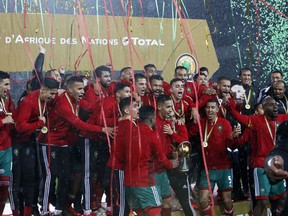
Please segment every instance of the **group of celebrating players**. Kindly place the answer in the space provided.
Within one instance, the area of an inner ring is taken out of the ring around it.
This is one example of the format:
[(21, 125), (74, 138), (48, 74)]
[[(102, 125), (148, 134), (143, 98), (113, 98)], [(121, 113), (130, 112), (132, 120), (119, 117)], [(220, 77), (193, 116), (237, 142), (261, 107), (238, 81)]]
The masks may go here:
[[(52, 215), (70, 215), (74, 216), (89, 215), (171, 215), (171, 187), (182, 205), (185, 215), (196, 215), (194, 210), (196, 201), (203, 215), (212, 215), (210, 185), (213, 189), (216, 183), (224, 215), (233, 215), (233, 200), (246, 198), (249, 190), (253, 201), (253, 215), (261, 216), (269, 199), (273, 215), (278, 215), (284, 205), (283, 201), (286, 189), (285, 181), (280, 181), (276, 184), (270, 184), (264, 169), (265, 158), (275, 146), (277, 125), (288, 119), (287, 108), (286, 86), (281, 71), (271, 71), (271, 85), (259, 91), (252, 81), (252, 71), (248, 68), (242, 68), (239, 73), (240, 83), (221, 76), (216, 83), (208, 81), (209, 71), (203, 66), (192, 80), (188, 79), (188, 70), (182, 66), (177, 66), (174, 70), (174, 77), (169, 83), (165, 82), (152, 63), (145, 65), (143, 73), (134, 73), (131, 67), (122, 68), (118, 81), (111, 81), (111, 68), (107, 66), (98, 66), (94, 72), (95, 81), (91, 81), (89, 77), (66, 74), (63, 68), (42, 73), (45, 50), (41, 47), (40, 52), (36, 60), (32, 78), (27, 84), (27, 90), (21, 95), (16, 109), (10, 94), (10, 74), (0, 71), (0, 213), (2, 214), (8, 195), (9, 187), (11, 208), (14, 216), (46, 215), (50, 214), (49, 203), (56, 207)], [(101, 206), (102, 193), (106, 194), (107, 207)], [(196, 184), (192, 193), (191, 186), (192, 180)], [(42, 207), (39, 213), (38, 204)]]

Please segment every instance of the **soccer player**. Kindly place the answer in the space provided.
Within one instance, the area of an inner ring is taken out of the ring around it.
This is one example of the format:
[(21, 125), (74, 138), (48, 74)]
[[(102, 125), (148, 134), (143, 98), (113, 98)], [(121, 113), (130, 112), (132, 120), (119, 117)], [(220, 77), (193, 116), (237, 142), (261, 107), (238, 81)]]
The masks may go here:
[[(225, 215), (229, 216), (233, 216), (233, 206), (231, 197), (232, 185), (232, 172), (231, 174), (232, 163), (230, 158), (227, 152), (227, 147), (232, 147), (232, 139), (240, 134), (240, 130), (236, 128), (232, 131), (231, 125), (226, 119), (218, 117), (217, 114), (219, 110), (219, 106), (216, 100), (210, 99), (207, 103), (205, 109), (206, 115), (207, 116), (201, 119), (201, 126), (202, 134), (204, 134), (204, 139), (202, 144), (204, 149), (205, 158), (207, 158), (208, 178), (204, 169), (201, 173), (200, 188), (200, 193), (199, 195), (201, 210), (204, 215), (212, 215), (211, 208), (209, 201), (209, 194), (207, 178), (211, 179), (210, 180), (211, 186), (213, 189), (217, 182), (218, 188), (221, 193), (223, 201)], [(197, 124), (192, 127), (188, 129), (192, 131), (191, 132), (196, 134), (199, 133), (199, 128)]]
[(177, 120), (178, 119), (188, 119), (189, 121), (190, 117), (190, 114), (192, 110), (192, 109), (196, 110), (195, 105), (191, 97), (184, 95), (184, 84), (181, 79), (177, 78), (175, 78), (170, 81), (170, 91), (173, 104), (172, 108), (175, 114)]
[(157, 74), (157, 70), (155, 65), (153, 64), (146, 64), (144, 67), (144, 72), (148, 80), (149, 78), (150, 80), (150, 77)]
[(131, 67), (125, 67), (121, 69), (120, 72), (120, 82), (122, 82), (128, 84), (129, 86), (132, 85), (133, 79), (133, 71)]
[(146, 93), (142, 98), (143, 104), (144, 105), (150, 105), (156, 107), (156, 101), (159, 96), (159, 95), (163, 94), (163, 78), (159, 75), (152, 75), (149, 79), (149, 80), (151, 87), (151, 91), (147, 92)]
[[(170, 120), (166, 120), (173, 114), (173, 103), (170, 97), (166, 95), (160, 95), (157, 99), (157, 103), (156, 124), (155, 128), (157, 135), (161, 141), (163, 152), (168, 159), (175, 159), (178, 157), (173, 152), (173, 146), (172, 148), (173, 140), (172, 136), (177, 135), (175, 132), (170, 135), (168, 131), (170, 126), (172, 129), (172, 124)], [(160, 195), (162, 196), (163, 202), (162, 208), (161, 215), (170, 215), (172, 210), (171, 197), (171, 193), (169, 181), (166, 170), (162, 165), (156, 164), (155, 167), (155, 177), (157, 185), (160, 189)]]
[(127, 202), (138, 215), (144, 215), (159, 216), (161, 211), (161, 196), (156, 185), (154, 174), (154, 164), (158, 164), (159, 166), (163, 166), (168, 169), (175, 168), (178, 164), (178, 160), (169, 161), (163, 152), (161, 141), (154, 130), (156, 120), (155, 109), (151, 106), (142, 106), (139, 111), (139, 116), (140, 122), (138, 127), (132, 122), (126, 121), (126, 127), (128, 130), (123, 127), (124, 121), (120, 129), (128, 135), (124, 136), (118, 133), (117, 138), (117, 145), (122, 146), (122, 152), (118, 152), (118, 159), (123, 165), (125, 176), (124, 180)]
[[(283, 195), (285, 191), (285, 186), (284, 182), (279, 182), (272, 186), (269, 182), (267, 176), (264, 171), (264, 162), (266, 157), (269, 153), (275, 146), (277, 125), (286, 120), (288, 120), (288, 115), (278, 114), (278, 108), (276, 103), (274, 99), (270, 97), (266, 97), (262, 103), (264, 111), (264, 115), (245, 116), (240, 114), (234, 109), (229, 109), (234, 117), (242, 124), (251, 129), (256, 133), (257, 141), (257, 158), (255, 158), (254, 173), (254, 182), (257, 182), (258, 184), (255, 183), (255, 197), (257, 202), (254, 211), (255, 216), (261, 215), (268, 201), (268, 198), (276, 202), (275, 200), (279, 200)], [(274, 205), (272, 201), (272, 207)]]
[[(84, 86), (83, 81), (81, 78), (74, 76), (67, 81), (67, 91), (58, 98), (54, 108), (48, 116), (47, 133), (41, 132), (38, 137), (38, 142), (40, 145), (40, 150), (41, 152), (40, 157), (44, 178), (45, 188), (43, 188), (43, 198), (42, 202), (43, 214), (48, 214), (48, 200), (50, 183), (51, 179), (58, 178), (58, 185), (56, 195), (56, 203), (54, 215), (63, 215), (67, 205), (71, 172), (71, 146), (77, 143), (78, 130), (85, 130), (101, 134), (102, 133), (108, 132), (109, 136), (113, 134), (113, 128), (106, 128), (95, 125), (88, 124), (82, 121), (78, 117), (79, 107), (87, 109), (91, 109), (95, 108), (91, 104), (87, 104), (85, 101), (81, 100), (84, 95)], [(92, 212), (84, 212), (84, 215), (88, 215)]]
[(9, 92), (11, 90), (10, 81), (10, 76), (7, 72), (0, 71), (0, 171), (1, 169), (0, 178), (0, 215), (2, 215), (7, 200), (8, 194), (8, 188), (10, 179), (11, 171), (12, 158), (11, 135), (11, 131), (14, 125), (13, 113), (15, 116), (15, 110), (14, 105), (11, 99)]
[[(287, 134), (288, 126), (288, 121), (284, 121), (286, 122), (281, 123), (278, 128), (277, 131), (277, 144), (275, 148), (268, 156), (265, 161), (265, 169), (268, 177), (271, 182), (274, 183), (278, 182), (286, 178), (286, 182), (288, 178), (288, 151), (287, 144), (288, 138)], [(281, 212), (281, 216), (284, 216), (288, 215), (288, 199), (286, 196), (286, 202)], [(288, 190), (287, 186), (285, 190)]]
[(101, 99), (110, 95), (113, 95), (114, 93), (113, 88), (114, 90), (114, 86), (111, 81), (111, 70), (109, 67), (105, 66), (100, 66), (95, 69), (96, 81), (96, 83), (92, 84), (89, 85), (86, 92), (85, 93), (85, 99), (88, 101), (95, 101), (99, 99), (100, 98)]
[[(97, 187), (98, 189), (99, 193), (91, 195), (93, 196), (97, 195), (102, 197), (100, 186), (102, 184), (106, 192), (107, 198), (109, 205), (110, 205), (110, 181), (111, 165), (107, 167), (108, 160), (109, 160), (111, 147), (114, 143), (112, 139), (108, 140), (106, 135), (104, 136), (100, 136), (97, 134), (91, 134), (87, 131), (81, 135), (86, 138), (90, 138), (90, 142), (88, 139), (81, 139), (82, 146), (86, 146), (85, 148), (87, 152), (90, 151), (91, 159), (94, 158), (94, 162), (91, 162), (90, 168), (91, 172), (89, 175), (89, 167), (87, 164), (86, 166), (84, 178), (85, 193), (87, 197), (90, 189), (89, 180), (90, 175), (91, 176), (93, 192), (94, 194)], [(115, 87), (115, 94), (112, 96), (106, 96), (90, 116), (87, 122), (91, 124), (116, 128), (118, 123), (118, 118), (122, 116), (119, 106), (121, 99), (131, 96), (131, 91), (129, 85), (122, 82), (118, 82)], [(112, 194), (115, 205), (112, 206), (115, 212), (120, 210), (116, 205), (117, 195), (116, 193)], [(89, 161), (83, 156), (83, 161), (85, 158), (85, 165)], [(94, 207), (98, 208), (101, 206), (93, 206)], [(108, 206), (109, 210), (112, 207)], [(86, 202), (87, 198), (83, 200)], [(88, 145), (90, 147), (88, 150)], [(107, 178), (106, 180), (105, 175)], [(83, 150), (84, 153), (84, 147)]]
[(146, 92), (147, 86), (147, 81), (145, 75), (140, 73), (138, 73), (134, 75), (135, 85), (135, 90), (134, 95), (133, 95), (136, 100), (136, 102), (137, 100), (140, 106), (144, 105), (143, 104), (143, 100), (142, 102), (143, 99), (142, 99)]
[[(33, 201), (39, 197), (34, 193), (35, 185), (35, 170), (38, 168), (36, 140), (36, 130), (46, 132), (47, 129), (46, 114), (51, 111), (51, 103), (58, 91), (59, 84), (54, 78), (45, 78), (40, 89), (32, 92), (25, 97), (20, 103), (17, 109), (16, 120), (15, 125), (17, 132), (15, 135), (15, 143), (13, 143), (13, 179), (12, 183), (13, 201), (11, 206), (13, 211), (13, 215), (15, 216), (19, 215), (19, 207), (24, 206), (24, 215), (27, 216), (31, 215)], [(35, 194), (37, 197), (33, 198)], [(21, 200), (24, 203), (20, 203)]]

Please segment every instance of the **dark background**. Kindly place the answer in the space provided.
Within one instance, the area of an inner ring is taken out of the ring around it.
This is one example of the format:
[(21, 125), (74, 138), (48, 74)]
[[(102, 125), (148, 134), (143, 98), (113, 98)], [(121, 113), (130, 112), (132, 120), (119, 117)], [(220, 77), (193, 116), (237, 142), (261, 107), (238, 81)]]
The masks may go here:
[[(287, 9), (288, 1), (284, 0), (267, 0), (266, 3), (272, 6), (266, 6), (261, 1), (245, 0), (205, 0), (185, 0), (181, 1), (177, 0), (176, 4), (182, 8), (182, 15), (190, 19), (206, 19), (209, 25), (210, 32), (213, 32), (212, 38), (220, 66), (218, 70), (210, 79), (215, 82), (219, 76), (227, 76), (238, 81), (238, 72), (240, 68), (249, 67), (253, 71), (254, 84), (260, 87), (269, 84), (269, 74), (272, 70), (279, 69), (284, 72), (285, 80), (287, 80), (288, 58), (287, 50), (288, 33)], [(109, 0), (107, 0), (107, 9), (112, 17), (112, 8), (116, 16), (126, 16), (129, 9), (129, 4), (132, 3), (134, 17), (160, 17), (171, 18), (173, 9), (175, 14), (175, 6), (173, 0), (123, 0), (124, 6), (124, 10), (120, 0), (111, 0), (112, 7)], [(78, 2), (76, 1), (50, 0), (48, 1), (42, 1), (42, 8), (46, 13), (57, 14), (73, 14)], [(16, 100), (24, 89), (26, 80), (31, 76), (31, 72), (12, 72), (12, 95)], [(80, 1), (84, 14), (105, 16), (105, 8), (103, 0), (88, 0), (84, 1)], [(13, 12), (22, 13), (23, 6), (20, 1), (16, 1), (17, 8), (14, 1), (2, 1), (0, 8), (1, 13), (9, 13)], [(35, 5), (35, 0), (26, 0), (27, 13), (32, 13), (39, 12), (39, 5)], [(258, 37), (258, 28), (260, 33), (260, 40)], [(139, 6), (141, 1), (144, 7)], [(256, 13), (258, 7), (258, 17)], [(271, 7), (276, 11), (272, 11)]]

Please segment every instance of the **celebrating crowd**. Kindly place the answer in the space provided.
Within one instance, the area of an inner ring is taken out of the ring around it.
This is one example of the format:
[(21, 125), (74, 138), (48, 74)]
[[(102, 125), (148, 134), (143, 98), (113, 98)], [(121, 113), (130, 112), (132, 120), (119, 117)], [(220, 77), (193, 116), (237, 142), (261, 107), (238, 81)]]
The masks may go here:
[[(276, 132), (278, 125), (288, 119), (288, 104), (286, 85), (281, 71), (277, 70), (271, 72), (271, 84), (260, 91), (252, 80), (252, 71), (248, 68), (244, 68), (239, 71), (240, 81), (231, 80), (227, 77), (220, 77), (216, 83), (208, 81), (209, 72), (207, 67), (202, 67), (192, 80), (188, 80), (188, 70), (183, 66), (177, 66), (174, 70), (174, 77), (169, 83), (165, 82), (153, 64), (146, 64), (142, 73), (134, 73), (131, 67), (124, 67), (120, 72), (119, 80), (111, 81), (111, 68), (107, 65), (97, 67), (94, 72), (95, 82), (89, 77), (66, 74), (63, 68), (42, 72), (45, 49), (40, 46), (40, 52), (36, 59), (32, 78), (27, 82), (26, 91), (21, 95), (16, 109), (10, 94), (10, 75), (0, 70), (0, 213), (2, 213), (9, 194), (10, 205), (14, 216), (48, 215), (52, 204), (55, 208), (53, 215), (69, 215), (74, 216), (89, 215), (158, 215), (167, 216), (171, 215), (171, 187), (175, 193), (186, 215), (196, 215), (194, 208), (198, 207), (203, 215), (212, 215), (211, 200), (209, 185), (218, 187), (219, 202), (223, 204), (223, 215), (233, 216), (233, 201), (249, 199), (253, 201), (252, 215), (261, 216), (267, 203), (271, 203), (272, 215), (286, 215), (288, 206), (285, 202), (286, 188), (285, 179), (288, 175), (283, 171), (281, 178), (272, 178), (271, 183), (265, 170), (265, 159), (274, 148), (277, 142)], [(101, 205), (102, 193), (106, 194), (107, 207)], [(271, 166), (271, 160), (266, 160), (266, 168)], [(191, 188), (192, 181), (195, 186)]]

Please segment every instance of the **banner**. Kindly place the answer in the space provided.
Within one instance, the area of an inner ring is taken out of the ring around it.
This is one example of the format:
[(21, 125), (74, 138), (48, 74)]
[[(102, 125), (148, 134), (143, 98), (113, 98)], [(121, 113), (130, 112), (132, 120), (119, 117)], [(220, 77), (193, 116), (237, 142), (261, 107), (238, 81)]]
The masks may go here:
[[(84, 36), (83, 23), (79, 15), (67, 15), (53, 14), (49, 15), (31, 14), (27, 14), (24, 18), (24, 14), (8, 13), (2, 13), (0, 16), (1, 21), (0, 40), (1, 51), (0, 56), (1, 60), (0, 65), (1, 70), (11, 72), (31, 71), (38, 52), (39, 43), (43, 43), (46, 50), (44, 67), (44, 71), (62, 66), (68, 71), (89, 71), (93, 70), (87, 49), (87, 43), (90, 44), (93, 59), (95, 67), (111, 62), (115, 71), (130, 65), (132, 61), (135, 70), (142, 70), (145, 64), (152, 63), (156, 65), (158, 70), (163, 71), (163, 75), (167, 80), (172, 78), (177, 59), (185, 53), (192, 54), (199, 63), (199, 67), (204, 66), (209, 68), (210, 76), (218, 69), (219, 65), (211, 37), (207, 37), (209, 33), (206, 20), (184, 20), (186, 31), (188, 30), (188, 37), (193, 46), (195, 53), (191, 53), (188, 43), (178, 19), (159, 18), (145, 18), (143, 23), (141, 18), (135, 17), (131, 18), (131, 24), (127, 27), (127, 17), (115, 17), (91, 16), (85, 15), (89, 39)], [(108, 46), (110, 48), (111, 60), (109, 57)], [(127, 37), (130, 31), (131, 40)], [(111, 37), (108, 40), (108, 31)], [(32, 63), (29, 54), (32, 58)]]

